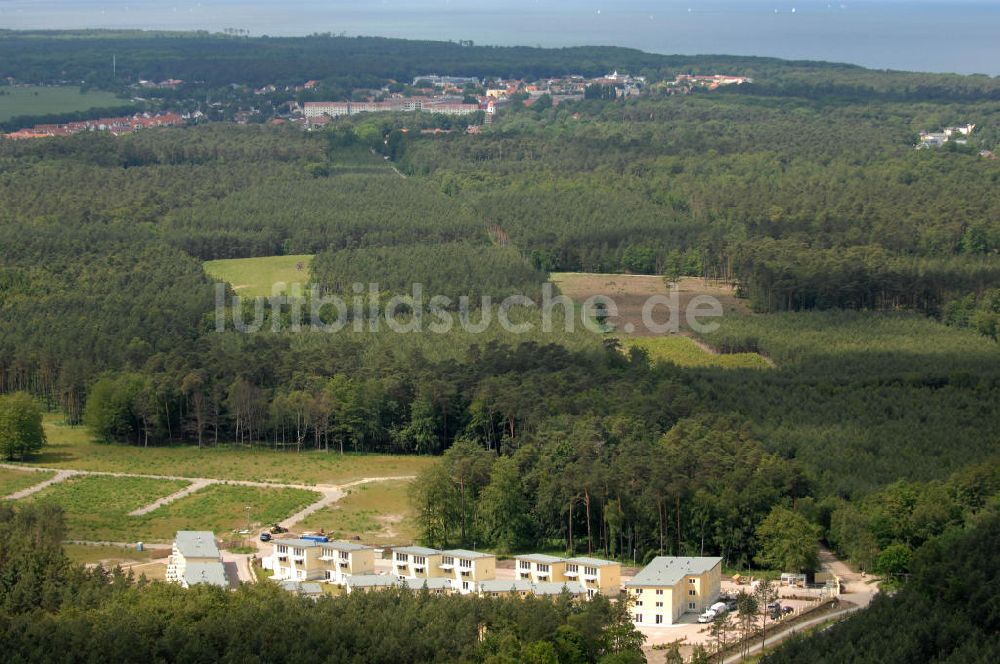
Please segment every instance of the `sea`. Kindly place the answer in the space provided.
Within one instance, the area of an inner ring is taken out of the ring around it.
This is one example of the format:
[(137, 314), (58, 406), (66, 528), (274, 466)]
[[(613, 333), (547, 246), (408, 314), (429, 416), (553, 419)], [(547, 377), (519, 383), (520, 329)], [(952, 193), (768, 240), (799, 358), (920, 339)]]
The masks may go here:
[(479, 44), (544, 46), (615, 45), (668, 54), (723, 54), (769, 56), (798, 60), (820, 60), (850, 63), (877, 69), (1000, 75), (1000, 0), (856, 0), (850, 3), (813, 0), (271, 0), (0, 0), (0, 29), (78, 29), (82, 28), (235, 31), (251, 35), (291, 36), (325, 33), (475, 42)]

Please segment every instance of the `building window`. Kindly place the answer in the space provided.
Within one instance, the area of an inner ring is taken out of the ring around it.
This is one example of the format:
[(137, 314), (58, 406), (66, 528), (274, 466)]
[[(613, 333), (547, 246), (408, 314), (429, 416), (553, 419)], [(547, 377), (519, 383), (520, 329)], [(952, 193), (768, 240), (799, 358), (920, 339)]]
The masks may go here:
[(287, 546), (285, 545), (278, 545), (277, 548), (278, 553), (287, 553)]
[(578, 566), (575, 564), (567, 564), (567, 568), (566, 571), (575, 573), (578, 572)]
[(469, 588), (469, 582), (467, 581), (463, 581), (462, 584), (462, 589), (464, 590), (468, 590)]
[(658, 625), (663, 623), (663, 616), (659, 614), (658, 613), (655, 617), (655, 623)]
[(525, 570), (530, 570), (530, 563), (529, 561), (525, 561), (521, 560), (523, 561), (519, 561), (519, 568)]
[(659, 595), (663, 595), (663, 589), (656, 589), (656, 594)]
[(459, 559), (459, 566), (462, 567), (467, 568), (471, 568), (472, 564), (471, 560), (465, 559)]
[(449, 556), (444, 556), (442, 559), (442, 564), (445, 565), (453, 565), (454, 561), (453, 557)]
[(657, 601), (655, 604), (656, 608), (657, 606), (658, 608), (663, 606), (663, 602), (661, 601)]
[(408, 561), (408, 554), (402, 553), (396, 553), (396, 560), (399, 562), (404, 562), (404, 563)]
[(348, 560), (349, 558), (349, 553), (345, 551), (340, 551), (339, 554), (340, 559), (344, 560)]
[(642, 588), (637, 588), (635, 589), (634, 590), (634, 594), (638, 595), (642, 594), (643, 590)]
[(690, 590), (689, 591), (689, 596), (694, 596), (697, 594), (696, 590), (692, 590), (694, 589)]
[(597, 574), (597, 568), (593, 567), (585, 567), (584, 569), (584, 573), (588, 575), (596, 576)]
[(689, 610), (696, 610), (696, 603), (693, 602), (689, 602), (688, 606)]
[(594, 589), (589, 589), (587, 590), (588, 596), (589, 598), (593, 598), (595, 596), (596, 592)]
[(696, 579), (692, 578), (689, 578), (688, 580), (689, 584), (694, 584), (696, 583)]
[(643, 606), (643, 602), (640, 600), (638, 602), (637, 600), (635, 604), (638, 608), (639, 607)]
[(537, 571), (540, 573), (548, 573), (549, 571), (549, 565), (547, 564), (537, 564)]
[(522, 573), (520, 576), (521, 579), (528, 579), (530, 578), (530, 574), (526, 573)]
[(425, 565), (426, 563), (426, 558), (422, 556), (414, 556), (413, 563), (413, 564), (418, 565)]
[(638, 613), (634, 615), (634, 621), (637, 623), (642, 623), (643, 619), (642, 614)]

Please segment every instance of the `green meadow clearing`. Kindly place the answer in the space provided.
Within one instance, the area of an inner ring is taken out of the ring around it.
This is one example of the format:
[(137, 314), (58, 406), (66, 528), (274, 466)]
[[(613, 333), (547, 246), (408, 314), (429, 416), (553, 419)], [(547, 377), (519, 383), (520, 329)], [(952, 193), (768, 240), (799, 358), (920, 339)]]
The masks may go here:
[(34, 502), (49, 502), (57, 504), (64, 509), (68, 539), (98, 541), (130, 541), (141, 538), (134, 527), (142, 517), (129, 517), (128, 513), (187, 486), (188, 482), (142, 478), (101, 476), (74, 477), (53, 485), (25, 499)]
[(212, 485), (142, 516), (129, 516), (129, 512), (186, 487), (187, 482), (133, 477), (85, 476), (67, 479), (24, 500), (52, 502), (61, 506), (66, 514), (67, 537), (72, 540), (112, 542), (154, 541), (167, 542), (172, 540), (177, 530), (211, 530), (221, 537), (247, 527), (248, 515), (252, 527), (278, 521), (320, 498), (317, 492), (297, 489)]
[(0, 88), (0, 122), (4, 122), (16, 116), (57, 114), (88, 110), (92, 108), (104, 108), (126, 105), (127, 101), (119, 98), (112, 93), (99, 91), (80, 92), (79, 88), (68, 86), (5, 86)]
[(22, 471), (5, 468), (0, 468), (0, 500), (4, 497), (50, 479), (55, 474), (51, 472)]
[(670, 336), (630, 338), (623, 339), (624, 348), (635, 347), (642, 348), (648, 353), (651, 360), (655, 362), (671, 362), (683, 367), (760, 368), (766, 368), (770, 366), (765, 358), (755, 353), (718, 354), (709, 352), (688, 337), (676, 335)]
[(437, 461), (434, 457), (424, 456), (360, 454), (313, 451), (276, 451), (271, 449), (228, 446), (198, 448), (187, 445), (145, 448), (127, 445), (95, 443), (85, 427), (64, 425), (56, 415), (46, 415), (45, 428), (49, 443), (33, 460), (31, 465), (55, 468), (172, 476), (301, 484), (307, 485), (320, 484), (334, 485), (368, 477), (397, 476), (413, 476)]
[(212, 485), (139, 517), (129, 517), (122, 532), (131, 535), (124, 540), (139, 539), (146, 541), (171, 541), (177, 530), (210, 530), (223, 539), (227, 534), (246, 528), (248, 519), (247, 507), (249, 507), (249, 520), (252, 527), (274, 523), (287, 517), (320, 498), (320, 493), (300, 489), (278, 488), (265, 488), (234, 485)]
[(280, 283), (286, 284), (279, 292), (286, 292), (292, 283), (300, 283), (304, 289), (310, 278), (309, 268), (313, 255), (287, 255), (237, 259), (224, 259), (205, 262), (203, 266), (206, 273), (212, 278), (229, 283), (237, 295), (251, 297), (273, 295), (273, 284)]
[(308, 516), (300, 525), (304, 530), (322, 531), (334, 537), (348, 539), (357, 538), (371, 544), (395, 544), (415, 541), (418, 534), (418, 527), (416, 523), (416, 512), (409, 498), (410, 482), (397, 481), (372, 483), (351, 487), (345, 496), (335, 503)]

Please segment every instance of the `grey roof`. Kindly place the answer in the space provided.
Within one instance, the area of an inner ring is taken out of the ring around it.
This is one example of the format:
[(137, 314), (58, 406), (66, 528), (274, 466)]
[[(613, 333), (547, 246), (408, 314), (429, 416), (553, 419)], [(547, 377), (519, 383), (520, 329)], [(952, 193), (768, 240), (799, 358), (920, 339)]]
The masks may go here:
[(372, 548), (358, 543), (341, 540), (336, 540), (322, 544), (324, 548), (330, 548), (335, 550), (351, 552), (371, 549)]
[(389, 587), (397, 584), (398, 580), (395, 576), (385, 575), (367, 574), (369, 575), (353, 575), (346, 577), (346, 585), (351, 588)]
[(582, 556), (567, 559), (567, 562), (582, 565), (596, 567), (600, 567), (612, 565), (621, 565), (618, 562), (590, 557)]
[(555, 583), (549, 582), (533, 583), (524, 579), (513, 579), (511, 580), (492, 580), (482, 581), (479, 585), (480, 591), (484, 593), (504, 593), (513, 591), (519, 593), (528, 592), (540, 596), (559, 595), (565, 590), (574, 595), (586, 594), (586, 589), (578, 582)]
[(543, 596), (554, 595), (558, 595), (565, 591), (573, 595), (581, 595), (586, 594), (586, 589), (578, 582), (567, 582), (563, 583), (547, 582), (541, 582), (534, 585), (532, 592), (536, 595)]
[(445, 578), (406, 578), (399, 580), (400, 584), (412, 590), (421, 590), (426, 586), (428, 590), (434, 590), (451, 589), (451, 584), (449, 579)]
[(520, 555), (515, 557), (516, 560), (525, 560), (538, 563), (548, 564), (565, 562), (565, 559), (550, 555), (544, 554), (526, 554), (524, 555)]
[(508, 592), (512, 591), (521, 592), (529, 592), (533, 590), (534, 584), (527, 580), (523, 579), (514, 579), (510, 580), (485, 580), (479, 583), (479, 588), (481, 592)]
[(442, 554), (458, 558), (473, 559), (496, 557), (492, 554), (462, 549), (451, 549), (449, 550), (440, 551)]
[(392, 551), (395, 553), (401, 553), (413, 555), (427, 556), (440, 554), (441, 550), (418, 546), (406, 546), (396, 548)]
[(321, 595), (323, 591), (319, 583), (311, 582), (301, 582), (294, 580), (285, 580), (280, 582), (281, 587), (286, 591), (293, 592), (304, 595)]
[(685, 557), (659, 556), (654, 559), (634, 577), (624, 585), (628, 587), (641, 586), (671, 586), (675, 585), (688, 575), (700, 575), (710, 570), (721, 563), (722, 557)]
[(225, 572), (225, 568), (221, 562), (189, 562), (185, 564), (184, 579), (185, 583), (189, 586), (203, 583), (217, 586), (229, 589), (230, 584)]
[(220, 555), (214, 539), (214, 534), (210, 531), (177, 531), (175, 538), (175, 545), (180, 554), (186, 558), (209, 557), (218, 559)]
[(321, 587), (319, 583), (311, 582), (302, 582), (299, 589), (302, 594), (307, 595), (321, 595), (323, 592)]
[(289, 539), (282, 539), (272, 540), (272, 543), (276, 545), (280, 544), (292, 546), (299, 548), (307, 548), (323, 546), (330, 543), (317, 542), (317, 541), (296, 538)]

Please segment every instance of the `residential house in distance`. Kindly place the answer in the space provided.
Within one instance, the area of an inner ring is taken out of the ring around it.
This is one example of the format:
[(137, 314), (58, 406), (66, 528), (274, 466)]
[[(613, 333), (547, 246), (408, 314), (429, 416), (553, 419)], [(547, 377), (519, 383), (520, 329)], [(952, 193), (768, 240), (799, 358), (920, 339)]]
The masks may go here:
[(204, 583), (229, 588), (230, 586), (213, 533), (209, 531), (177, 531), (167, 566), (165, 578), (167, 582), (179, 584), (186, 588), (199, 583)]
[(967, 144), (967, 139), (975, 128), (975, 124), (970, 123), (964, 125), (948, 127), (939, 132), (932, 132), (924, 131), (920, 132), (919, 141), (917, 145), (917, 149), (923, 149), (940, 147), (951, 140), (958, 144)]
[(566, 559), (544, 554), (527, 554), (515, 557), (515, 571), (518, 579), (528, 580), (534, 583), (563, 583), (570, 580), (565, 574), (567, 563)]
[(284, 539), (273, 541), (272, 567), (274, 580), (291, 580), (300, 581), (321, 579), (325, 577), (326, 566), (325, 561), (321, 560), (324, 548), (330, 544), (310, 539)]
[(463, 594), (473, 593), (478, 590), (478, 584), (483, 581), (495, 579), (496, 557), (490, 554), (461, 549), (441, 551), (441, 562), (438, 567), (440, 576), (451, 579), (453, 588)]
[(320, 544), (322, 548), (319, 560), (323, 565), (323, 578), (327, 581), (342, 585), (348, 576), (374, 574), (374, 549), (357, 543), (339, 540)]
[(666, 626), (676, 623), (684, 613), (700, 613), (717, 600), (720, 593), (722, 559), (718, 557), (684, 557), (660, 556), (655, 558), (632, 579), (625, 584), (627, 592), (633, 600), (633, 621), (636, 626)]
[(576, 557), (567, 559), (564, 573), (565, 579), (577, 581), (586, 589), (588, 596), (592, 597), (598, 593), (611, 597), (616, 597), (620, 594), (621, 586), (621, 563), (590, 557)]
[(441, 563), (442, 551), (420, 546), (408, 546), (394, 549), (393, 554), (393, 572), (399, 579), (410, 578), (430, 578), (442, 576), (440, 567)]

